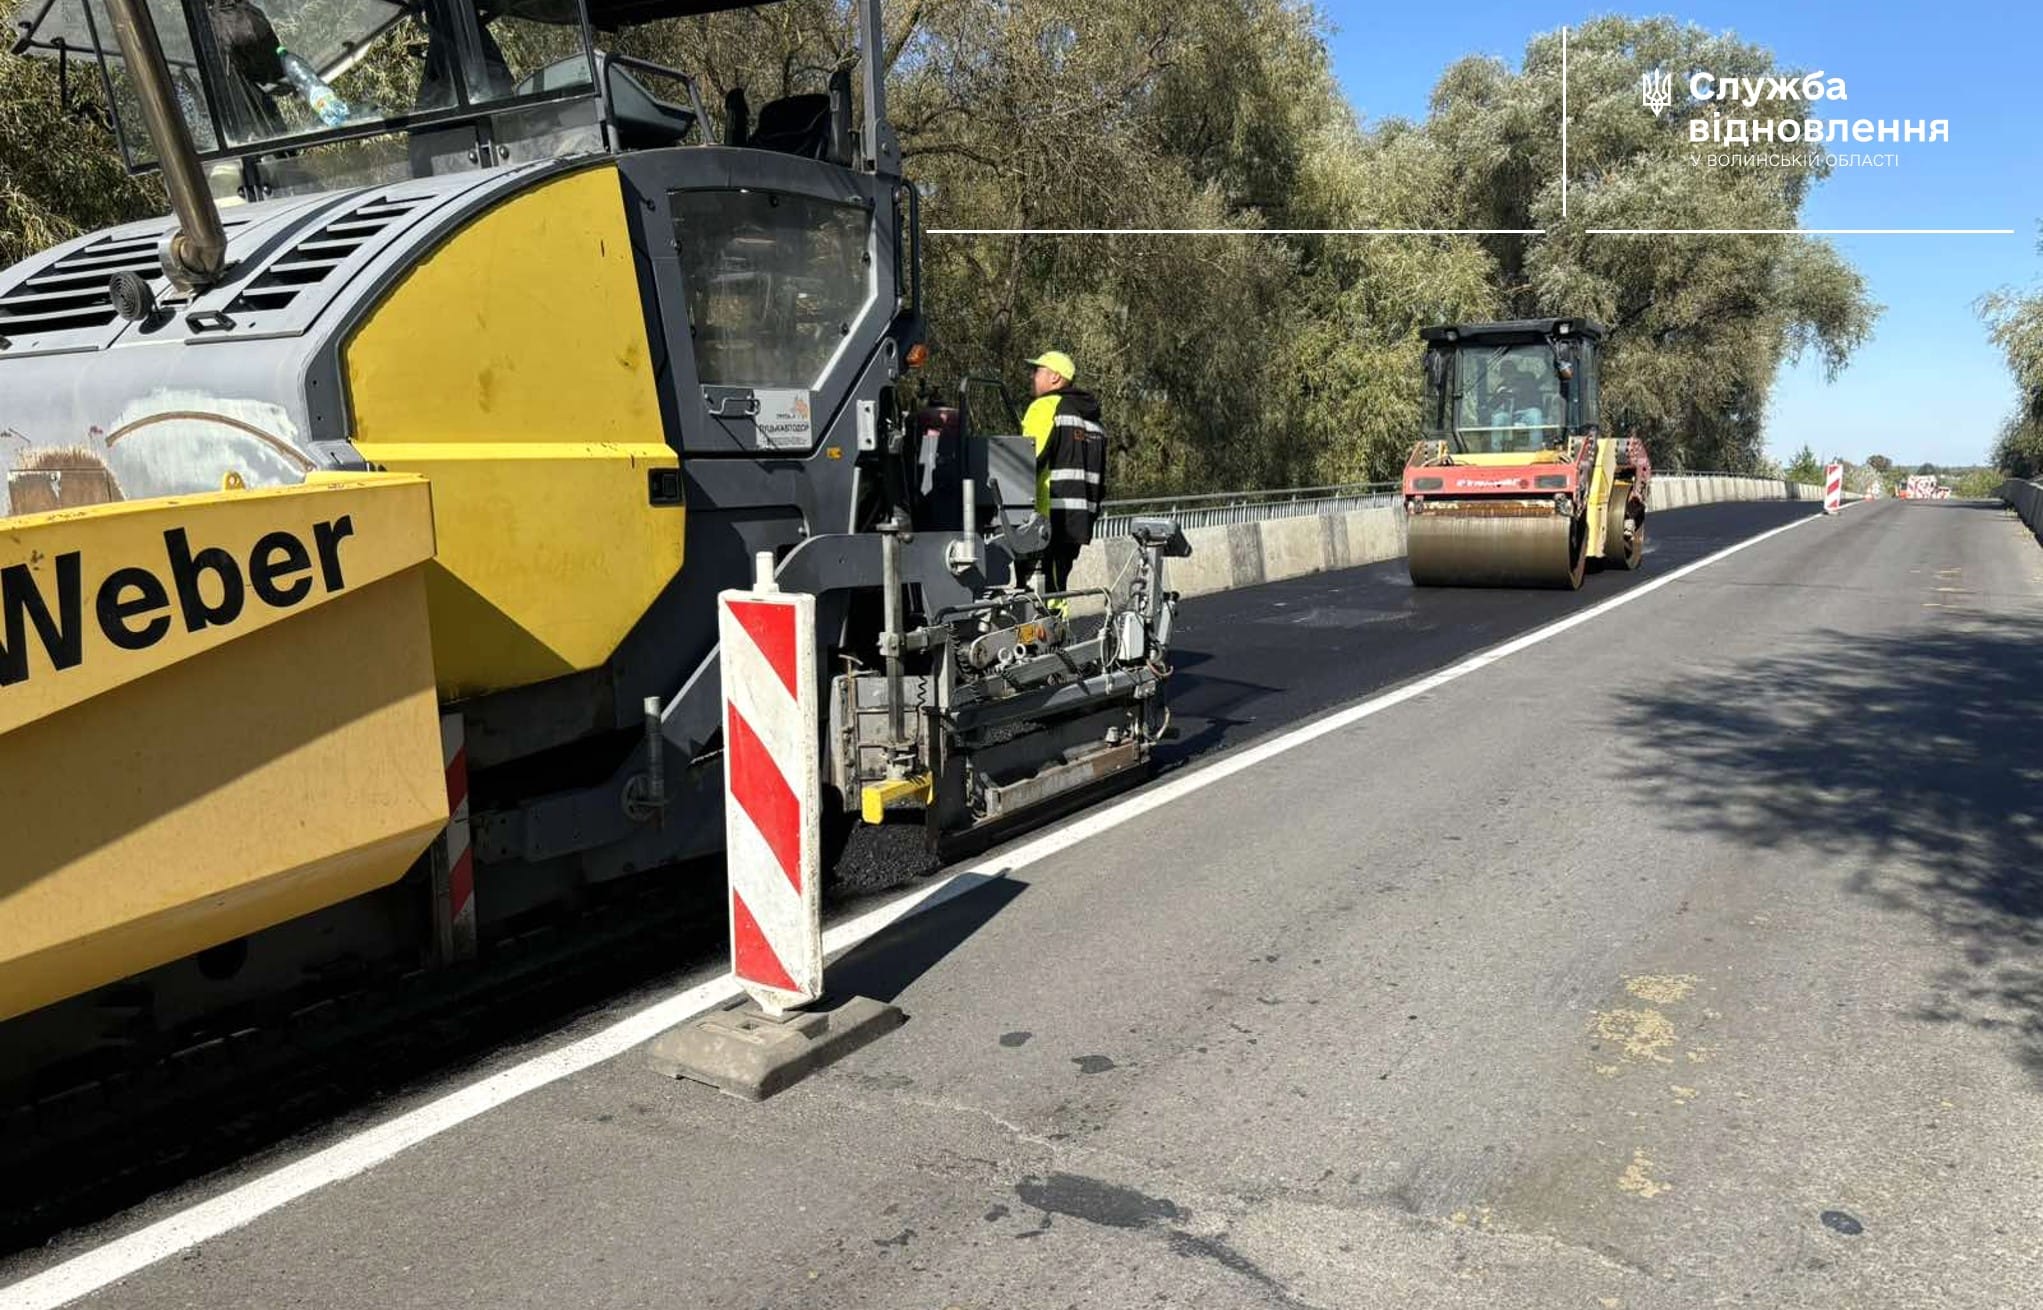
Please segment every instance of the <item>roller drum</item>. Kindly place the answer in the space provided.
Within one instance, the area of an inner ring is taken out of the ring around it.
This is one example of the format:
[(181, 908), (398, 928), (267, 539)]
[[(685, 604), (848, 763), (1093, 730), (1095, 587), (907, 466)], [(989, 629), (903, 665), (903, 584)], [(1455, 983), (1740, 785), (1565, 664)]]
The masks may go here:
[(1412, 582), (1420, 586), (1508, 586), (1577, 589), (1582, 585), (1586, 561), (1583, 520), (1554, 513), (1461, 514), (1436, 512), (1413, 515), (1408, 523), (1408, 565)]
[(1606, 512), (1606, 532), (1603, 558), (1608, 566), (1628, 570), (1636, 570), (1642, 564), (1645, 535), (1645, 529), (1642, 511), (1636, 523), (1633, 535), (1629, 543), (1624, 536), (1624, 523), (1631, 490), (1628, 485), (1621, 484), (1613, 490)]

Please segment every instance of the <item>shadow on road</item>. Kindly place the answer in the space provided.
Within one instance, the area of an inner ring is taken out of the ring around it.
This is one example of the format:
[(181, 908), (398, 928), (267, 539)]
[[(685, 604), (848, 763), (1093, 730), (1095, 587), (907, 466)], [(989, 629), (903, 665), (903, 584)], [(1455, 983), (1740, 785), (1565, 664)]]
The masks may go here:
[(1758, 850), (1809, 847), (1853, 870), (1847, 888), (1884, 909), (1922, 915), (1951, 943), (1952, 959), (1933, 978), (1915, 1016), (1923, 1021), (1966, 1024), (2011, 1041), (2016, 1057), (2043, 1088), (2043, 742), (2043, 621), (2002, 617), (1960, 622), (1948, 631), (1871, 638), (1816, 632), (1794, 652), (1620, 700), (1619, 721), (1641, 745), (1635, 777), (1685, 828), (1726, 836)]
[(997, 875), (959, 874), (960, 890), (941, 904), (889, 926), (827, 966), (827, 986), (834, 997), (861, 995), (889, 1002), (896, 1000), (908, 986), (973, 936), (1029, 888), (1029, 884), (1004, 872)]

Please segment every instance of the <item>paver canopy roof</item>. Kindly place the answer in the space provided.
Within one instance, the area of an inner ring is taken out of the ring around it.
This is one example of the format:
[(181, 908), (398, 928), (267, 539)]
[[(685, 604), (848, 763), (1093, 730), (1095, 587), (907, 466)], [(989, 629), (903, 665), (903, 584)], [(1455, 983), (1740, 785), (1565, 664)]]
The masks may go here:
[[(318, 22), (291, 25), (293, 50), (321, 70), (328, 69), (397, 20), (411, 5), (391, 0), (256, 0), (269, 17), (280, 24), (319, 2)], [(23, 0), (10, 17), (11, 36), (27, 52), (49, 56), (60, 46), (87, 55), (102, 41), (107, 55), (118, 58), (103, 0), (94, 0), (93, 22), (86, 19), (85, 0)], [(666, 19), (763, 6), (738, 0), (587, 0), (591, 21), (598, 30), (613, 30)], [(511, 16), (544, 23), (573, 24), (581, 20), (574, 0), (477, 0), (477, 7), (486, 17)], [(153, 3), (166, 53), (174, 64), (191, 58), (190, 40), (181, 23), (169, 17), (177, 12), (176, 3)]]

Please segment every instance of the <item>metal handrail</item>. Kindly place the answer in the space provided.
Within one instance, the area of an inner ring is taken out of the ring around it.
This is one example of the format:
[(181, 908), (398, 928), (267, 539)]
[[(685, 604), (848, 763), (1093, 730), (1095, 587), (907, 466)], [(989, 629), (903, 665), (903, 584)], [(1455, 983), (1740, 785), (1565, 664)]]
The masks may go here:
[(1104, 508), (1109, 512), (1129, 507), (1164, 504), (1202, 504), (1223, 501), (1246, 501), (1252, 498), (1276, 499), (1281, 498), (1295, 499), (1318, 498), (1349, 494), (1367, 494), (1398, 488), (1397, 482), (1367, 482), (1255, 491), (1231, 491), (1204, 493), (1151, 495), (1137, 498), (1105, 501)]
[(1094, 535), (1104, 537), (1126, 536), (1135, 518), (1156, 515), (1174, 518), (1182, 529), (1214, 527), (1284, 518), (1328, 515), (1396, 504), (1399, 487), (1398, 483), (1360, 483), (1261, 491), (1206, 493), (1109, 501)]
[[(1215, 527), (1285, 518), (1336, 514), (1397, 504), (1403, 484), (1396, 482), (1368, 482), (1254, 491), (1230, 491), (1150, 496), (1106, 501), (1094, 536), (1106, 538), (1127, 536), (1135, 518), (1154, 515), (1174, 518), (1182, 529)], [(1659, 473), (1663, 477), (1724, 477), (1763, 481), (1778, 481), (1763, 474), (1694, 470)]]

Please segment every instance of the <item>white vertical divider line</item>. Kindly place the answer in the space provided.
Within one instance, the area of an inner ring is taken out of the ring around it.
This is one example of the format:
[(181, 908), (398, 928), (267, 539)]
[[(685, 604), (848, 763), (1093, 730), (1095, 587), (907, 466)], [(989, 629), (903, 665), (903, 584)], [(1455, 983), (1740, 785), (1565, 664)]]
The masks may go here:
[(1568, 128), (1569, 124), (1568, 87), (1568, 47), (1569, 29), (1565, 25), (1561, 28), (1562, 74), (1561, 168), (1561, 179), (1563, 206), (1562, 217), (1566, 219), (1568, 212)]

